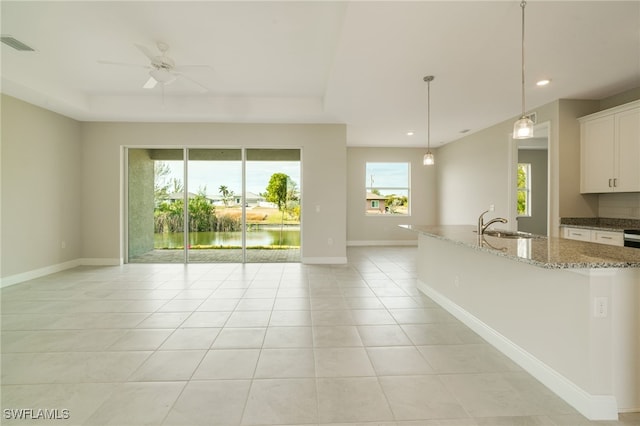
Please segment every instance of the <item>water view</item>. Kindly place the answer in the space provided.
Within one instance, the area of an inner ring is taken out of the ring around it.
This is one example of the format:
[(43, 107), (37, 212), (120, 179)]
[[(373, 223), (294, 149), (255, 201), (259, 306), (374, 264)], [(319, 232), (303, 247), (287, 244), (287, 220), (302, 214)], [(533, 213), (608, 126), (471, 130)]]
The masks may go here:
[[(270, 229), (248, 230), (246, 234), (246, 243), (247, 247), (258, 246), (275, 246), (300, 247), (300, 229), (297, 227), (286, 227), (281, 231), (279, 227)], [(242, 232), (238, 231), (234, 232), (189, 232), (189, 243), (192, 248), (196, 248), (201, 247), (205, 248), (220, 247), (232, 247), (237, 248), (242, 246)], [(154, 247), (157, 249), (181, 249), (184, 244), (184, 233), (179, 232), (175, 233), (158, 233), (154, 234)]]

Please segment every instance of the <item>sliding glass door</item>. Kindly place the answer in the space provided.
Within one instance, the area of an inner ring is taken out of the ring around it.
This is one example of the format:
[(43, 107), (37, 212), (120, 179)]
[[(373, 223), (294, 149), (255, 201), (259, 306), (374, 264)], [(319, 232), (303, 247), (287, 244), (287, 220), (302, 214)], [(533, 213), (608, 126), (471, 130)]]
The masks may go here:
[(144, 149), (132, 148), (127, 150), (127, 186), (128, 228), (127, 237), (128, 263), (235, 262), (300, 262), (300, 208), (301, 184), (300, 149)]
[(300, 262), (300, 181), (300, 149), (247, 149), (246, 154), (246, 199), (244, 204), (246, 211), (246, 262)]
[(184, 205), (184, 164), (183, 149), (128, 149), (128, 184), (127, 188), (128, 208), (128, 261), (132, 263), (181, 263), (185, 262)]
[(242, 149), (189, 149), (188, 154), (188, 180), (190, 204), (188, 215), (189, 227), (188, 262), (243, 262), (242, 225), (242, 206), (236, 202), (237, 196), (242, 193)]

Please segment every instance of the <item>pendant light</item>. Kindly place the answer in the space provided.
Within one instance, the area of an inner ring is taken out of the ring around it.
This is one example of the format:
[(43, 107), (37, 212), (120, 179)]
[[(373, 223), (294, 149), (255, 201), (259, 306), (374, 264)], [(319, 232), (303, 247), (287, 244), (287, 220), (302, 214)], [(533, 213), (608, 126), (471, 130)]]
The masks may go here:
[(513, 139), (527, 139), (533, 137), (533, 129), (534, 123), (529, 117), (525, 115), (525, 11), (526, 1), (522, 0), (520, 4), (522, 12), (522, 26), (521, 49), (522, 54), (521, 57), (522, 61), (521, 65), (522, 77), (522, 114), (519, 120), (514, 123), (513, 134)]
[(430, 83), (434, 80), (434, 76), (426, 76), (422, 79), (427, 83), (427, 152), (423, 158), (423, 165), (434, 165), (434, 156), (432, 152), (431, 154), (430, 147)]

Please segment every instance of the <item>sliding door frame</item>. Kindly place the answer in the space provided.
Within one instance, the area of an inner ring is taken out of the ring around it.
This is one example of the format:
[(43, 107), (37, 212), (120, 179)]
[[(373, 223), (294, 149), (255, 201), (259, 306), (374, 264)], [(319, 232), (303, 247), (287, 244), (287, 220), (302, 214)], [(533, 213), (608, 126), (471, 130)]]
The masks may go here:
[[(246, 196), (247, 192), (246, 185), (246, 173), (247, 151), (253, 149), (276, 150), (280, 149), (300, 151), (299, 165), (300, 169), (300, 188), (303, 188), (303, 180), (302, 147), (283, 147), (211, 146), (140, 145), (136, 146), (123, 145), (121, 149), (122, 171), (121, 175), (123, 179), (121, 188), (122, 200), (122, 227), (121, 231), (122, 237), (121, 244), (123, 256), (122, 263), (129, 263), (129, 155), (129, 151), (135, 149), (182, 150), (183, 172), (183, 201), (184, 205), (183, 220), (183, 259), (182, 264), (189, 264), (189, 213), (188, 204), (189, 200), (188, 173), (189, 153), (190, 149), (239, 149), (241, 153), (241, 171), (242, 175), (241, 184), (242, 197), (241, 210), (241, 218), (242, 264), (247, 263), (247, 257)], [(300, 260), (301, 262), (303, 248), (302, 217), (300, 217)]]

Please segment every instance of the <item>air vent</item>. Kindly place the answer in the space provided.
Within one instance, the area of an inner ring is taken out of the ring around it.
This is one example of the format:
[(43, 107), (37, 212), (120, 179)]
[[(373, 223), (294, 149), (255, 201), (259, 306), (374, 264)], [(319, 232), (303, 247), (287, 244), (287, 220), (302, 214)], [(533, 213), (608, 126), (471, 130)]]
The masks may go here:
[(0, 37), (0, 41), (5, 44), (19, 51), (34, 51), (36, 50), (11, 36), (7, 35), (4, 35)]

